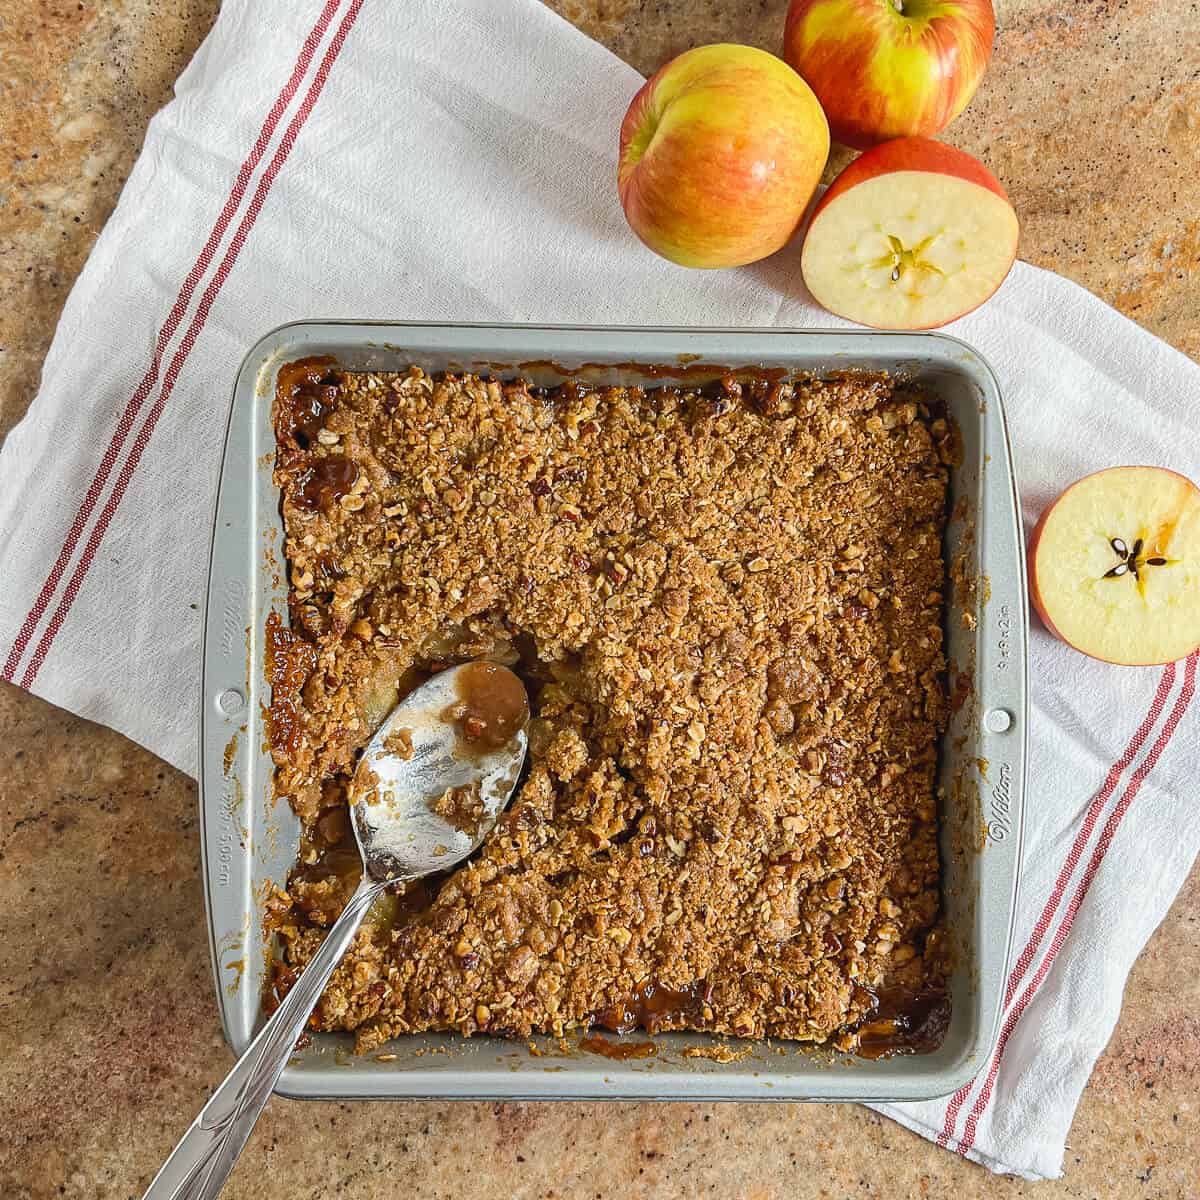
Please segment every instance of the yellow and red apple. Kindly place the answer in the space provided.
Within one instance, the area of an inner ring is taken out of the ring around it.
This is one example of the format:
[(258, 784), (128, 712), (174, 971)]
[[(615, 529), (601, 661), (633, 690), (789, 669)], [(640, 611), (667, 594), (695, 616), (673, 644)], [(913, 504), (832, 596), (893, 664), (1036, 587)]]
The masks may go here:
[(981, 163), (963, 151), (926, 138), (903, 138), (881, 144), (861, 155), (840, 173), (815, 207), (800, 257), (804, 281), (817, 302), (834, 314), (875, 328), (922, 329), (942, 325), (976, 308), (998, 288), (1015, 260), (1019, 230), (1016, 214), (999, 182)]
[(717, 44), (691, 49), (665, 65), (638, 91), (621, 126), (618, 180), (620, 199), (630, 226), (646, 245), (665, 258), (688, 267), (715, 268), (749, 264), (775, 252), (792, 239), (827, 162), (830, 141), (827, 121), (811, 89), (784, 61), (764, 51), (743, 45)]
[(1200, 646), (1200, 490), (1184, 476), (1160, 467), (1133, 466), (1104, 469), (1075, 482), (1044, 512), (1032, 536), (1029, 553), (1031, 599), (1048, 630), (1084, 654), (1111, 663), (1127, 665), (1161, 664), (1183, 658)]
[(995, 24), (991, 0), (792, 0), (785, 28), (784, 57), (810, 84), (825, 110), (834, 140), (862, 149), (884, 140), (909, 136), (932, 136), (947, 126), (968, 105), (990, 60)]

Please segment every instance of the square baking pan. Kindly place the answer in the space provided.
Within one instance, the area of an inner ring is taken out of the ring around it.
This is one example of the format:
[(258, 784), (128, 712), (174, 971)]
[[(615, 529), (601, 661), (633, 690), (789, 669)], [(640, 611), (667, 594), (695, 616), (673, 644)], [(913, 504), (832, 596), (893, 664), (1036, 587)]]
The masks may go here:
[(962, 435), (963, 463), (953, 469), (945, 553), (950, 573), (945, 624), (955, 711), (940, 748), (942, 889), (952, 951), (951, 1020), (943, 1045), (932, 1053), (869, 1060), (786, 1042), (731, 1044), (749, 1054), (727, 1064), (683, 1053), (718, 1039), (697, 1033), (657, 1034), (655, 1057), (613, 1061), (539, 1037), (530, 1045), (488, 1037), (428, 1034), (395, 1039), (381, 1054), (353, 1055), (350, 1035), (318, 1035), (294, 1056), (278, 1084), (281, 1094), (311, 1098), (381, 1097), (913, 1100), (949, 1094), (978, 1071), (994, 1044), (1000, 1017), (1019, 871), (1025, 774), (1027, 601), (1019, 513), (1001, 396), (992, 370), (970, 346), (944, 335), (770, 330), (553, 327), (313, 321), (290, 324), (268, 334), (251, 350), (238, 372), (227, 431), (212, 545), (203, 648), (200, 799), (205, 896), (218, 1001), (226, 1039), (240, 1053), (264, 1020), (262, 1001), (270, 951), (262, 933), (265, 891), (285, 881), (300, 844), (298, 822), (285, 804), (274, 805), (264, 714), (270, 698), (264, 674), (264, 628), (270, 611), (287, 617), (282, 523), (272, 473), (275, 445), (270, 412), (278, 366), (308, 355), (331, 355), (343, 368), (365, 370), (474, 370), (551, 385), (569, 376), (601, 383), (666, 383), (743, 369), (819, 375), (847, 370), (886, 371), (919, 384), (941, 401)]

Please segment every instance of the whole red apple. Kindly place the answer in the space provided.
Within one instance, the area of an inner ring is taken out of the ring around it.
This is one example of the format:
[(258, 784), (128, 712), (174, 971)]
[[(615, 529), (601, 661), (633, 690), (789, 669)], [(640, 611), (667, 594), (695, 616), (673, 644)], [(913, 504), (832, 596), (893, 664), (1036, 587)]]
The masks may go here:
[(769, 256), (788, 242), (795, 232), (821, 176), (829, 151), (829, 127), (810, 87), (781, 59), (753, 47), (718, 43), (690, 50), (665, 65), (637, 92), (620, 130), (618, 190), (629, 225), (648, 247), (669, 260), (688, 267), (715, 268), (742, 265)]
[(884, 140), (912, 135), (931, 136), (945, 128), (969, 103), (990, 60), (995, 24), (991, 0), (791, 0), (784, 37), (784, 57), (812, 87), (825, 110), (834, 140), (863, 149)]

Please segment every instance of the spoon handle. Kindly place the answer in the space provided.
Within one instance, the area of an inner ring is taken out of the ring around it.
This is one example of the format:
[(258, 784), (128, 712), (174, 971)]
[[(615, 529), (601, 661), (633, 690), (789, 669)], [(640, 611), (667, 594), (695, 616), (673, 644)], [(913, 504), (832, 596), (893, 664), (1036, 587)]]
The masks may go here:
[(291, 1054), (327, 982), (352, 941), (370, 905), (386, 885), (365, 875), (325, 940), (265, 1026), (258, 1033), (184, 1135), (145, 1193), (142, 1200), (211, 1200), (219, 1194)]

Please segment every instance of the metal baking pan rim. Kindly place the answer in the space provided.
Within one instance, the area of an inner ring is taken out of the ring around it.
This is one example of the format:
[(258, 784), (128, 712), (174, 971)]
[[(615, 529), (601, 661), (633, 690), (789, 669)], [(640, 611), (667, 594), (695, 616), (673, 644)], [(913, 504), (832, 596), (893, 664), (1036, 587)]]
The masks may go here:
[[(655, 337), (708, 341), (734, 338), (741, 346), (726, 365), (759, 362), (778, 354), (790, 358), (800, 349), (811, 361), (821, 357), (822, 342), (840, 343), (844, 347), (827, 356), (841, 360), (863, 358), (866, 347), (898, 349), (908, 342), (910, 353), (881, 355), (893, 359), (892, 369), (908, 371), (914, 362), (928, 357), (923, 351), (939, 348), (943, 363), (985, 381), (984, 392), (995, 402), (992, 418), (1003, 451), (1008, 502), (1018, 514), (1007, 428), (997, 382), (989, 365), (966, 343), (944, 334), (908, 334), (899, 332), (781, 330), (677, 329), (678, 328), (497, 325), (491, 323), (293, 321), (267, 333), (248, 353), (238, 372), (237, 394), (245, 394), (249, 374), (251, 395), (260, 395), (259, 376), (288, 357), (299, 357), (306, 347), (286, 344), (287, 335), (326, 330), (342, 335), (354, 331), (360, 337), (344, 339), (355, 347), (383, 353), (394, 346), (394, 339), (377, 340), (380, 332), (392, 330), (403, 340), (433, 331), (460, 337), (473, 332), (495, 336), (570, 336), (609, 338), (627, 335), (637, 341)], [(954, 1062), (943, 1062), (935, 1072), (919, 1066), (919, 1059), (904, 1060), (911, 1065), (902, 1076), (867, 1078), (861, 1070), (838, 1076), (838, 1083), (851, 1085), (823, 1089), (803, 1072), (766, 1081), (755, 1075), (744, 1077), (729, 1068), (696, 1079), (700, 1089), (672, 1087), (670, 1081), (689, 1080), (679, 1069), (662, 1062), (653, 1079), (640, 1080), (611, 1068), (593, 1068), (589, 1063), (565, 1071), (579, 1080), (579, 1086), (560, 1092), (566, 1098), (601, 1097), (749, 1099), (745, 1088), (764, 1099), (895, 1100), (901, 1101), (947, 1094), (974, 1075), (996, 1041), (1002, 1006), (992, 1005), (987, 1031), (980, 1027), (970, 1047)], [(493, 1096), (549, 1098), (556, 1089), (536, 1086), (546, 1079), (524, 1073), (456, 1071), (457, 1084), (447, 1084), (448, 1073), (408, 1069), (381, 1082), (378, 1077), (351, 1082), (341, 1069), (289, 1067), (280, 1085), (280, 1093), (299, 1097)], [(204, 769), (215, 731), (227, 732), (225, 715), (214, 707), (210, 712), (214, 691), (208, 683), (209, 647), (214, 635), (212, 596), (205, 612), (205, 665), (207, 674), (201, 720), (201, 855), (205, 877), (204, 895), (215, 981), (226, 1039), (236, 1046), (245, 1040), (244, 1031), (232, 1027), (226, 989), (222, 988), (214, 890), (212, 772)], [(1015, 601), (1021, 704), (1016, 731), (1020, 745), (1013, 759), (1017, 770), (1009, 832), (1012, 860), (1004, 906), (1003, 945), (1010, 945), (1014, 925), (1023, 821), (1024, 744), (1028, 729), (1024, 711), (1025, 677), (1024, 631), (1027, 630), (1023, 550), (1018, 532), (1014, 558), (1017, 586), (1011, 591)], [(220, 515), (239, 411), (231, 405), (222, 468), (222, 493), (216, 506)], [(661, 358), (642, 347), (629, 347), (625, 360)], [(593, 1076), (610, 1081), (593, 1092), (582, 1091), (583, 1080)], [(252, 664), (247, 658), (247, 700), (256, 691)], [(215, 560), (222, 530), (215, 518), (211, 552)], [(788, 363), (790, 370), (814, 369), (799, 363)], [(863, 365), (873, 371), (884, 365), (877, 361)], [(781, 342), (794, 342), (788, 355)], [(493, 357), (512, 357), (491, 349)], [(670, 368), (670, 360), (654, 364)], [(257, 712), (247, 725), (257, 724)]]

